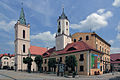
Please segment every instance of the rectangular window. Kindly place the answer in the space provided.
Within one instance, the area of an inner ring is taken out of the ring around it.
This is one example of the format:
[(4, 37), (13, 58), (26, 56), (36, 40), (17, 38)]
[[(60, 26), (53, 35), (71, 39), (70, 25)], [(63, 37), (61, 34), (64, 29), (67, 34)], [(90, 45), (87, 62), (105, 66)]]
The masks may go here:
[(100, 71), (102, 71), (102, 66), (100, 66)]
[(47, 67), (45, 67), (45, 71), (47, 71)]
[(80, 71), (84, 71), (84, 66), (80, 66)]
[(25, 30), (23, 30), (23, 38), (25, 38)]
[(45, 59), (45, 65), (47, 63), (47, 59)]
[(76, 39), (74, 39), (74, 42), (76, 42)]
[(23, 45), (23, 53), (25, 53), (25, 45)]
[(101, 50), (101, 45), (100, 47), (100, 52)]
[(80, 54), (80, 58), (79, 61), (83, 61), (84, 59), (84, 54)]
[(98, 49), (98, 45), (96, 43), (96, 49)]
[(62, 62), (62, 57), (60, 57), (60, 62)]
[(89, 40), (89, 36), (86, 36), (86, 40)]
[(102, 51), (103, 53), (103, 49), (102, 47)]
[(102, 56), (100, 56), (100, 62), (102, 62)]
[(69, 56), (65, 56), (65, 59), (69, 58), (67, 57)]

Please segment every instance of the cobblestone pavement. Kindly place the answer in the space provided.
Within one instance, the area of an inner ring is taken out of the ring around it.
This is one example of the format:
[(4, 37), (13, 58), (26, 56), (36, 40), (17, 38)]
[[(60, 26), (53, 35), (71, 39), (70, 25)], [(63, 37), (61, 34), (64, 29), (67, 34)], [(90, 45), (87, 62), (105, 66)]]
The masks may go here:
[(69, 78), (61, 77), (57, 77), (56, 74), (48, 74), (38, 73), (34, 73), (20, 72), (10, 71), (4, 70), (0, 70), (0, 80), (120, 80), (120, 73), (116, 72), (115, 71), (114, 75), (111, 73), (101, 75), (93, 76), (88, 76), (80, 75), (75, 78)]

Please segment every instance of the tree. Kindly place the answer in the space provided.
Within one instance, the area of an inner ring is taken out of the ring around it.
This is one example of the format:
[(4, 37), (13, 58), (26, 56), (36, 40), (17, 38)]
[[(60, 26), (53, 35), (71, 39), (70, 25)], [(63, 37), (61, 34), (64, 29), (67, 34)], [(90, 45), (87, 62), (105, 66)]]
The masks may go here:
[(38, 71), (42, 72), (41, 69), (41, 68), (43, 61), (43, 57), (41, 55), (37, 55), (35, 58), (35, 60), (34, 60), (38, 68)]
[(30, 57), (25, 57), (27, 58), (23, 58), (23, 63), (26, 64), (27, 64), (27, 68), (29, 73), (31, 72), (31, 67), (33, 59)]
[(51, 67), (53, 72), (53, 68), (55, 73), (56, 63), (56, 58), (49, 58), (48, 62), (49, 70), (50, 71), (51, 71)]
[(73, 55), (68, 56), (65, 60), (66, 66), (67, 66), (72, 69), (71, 70), (71, 71), (75, 71), (75, 67), (77, 66), (77, 61), (75, 56)]

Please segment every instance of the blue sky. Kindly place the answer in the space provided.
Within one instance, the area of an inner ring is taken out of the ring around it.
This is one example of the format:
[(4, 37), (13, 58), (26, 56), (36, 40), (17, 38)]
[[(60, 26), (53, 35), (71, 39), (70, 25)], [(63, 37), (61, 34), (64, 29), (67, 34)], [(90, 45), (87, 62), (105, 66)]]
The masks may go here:
[(61, 15), (62, 11), (62, 7), (64, 4), (65, 12), (65, 13), (68, 17), (70, 21), (70, 33), (72, 34), (76, 32), (90, 32), (90, 27), (92, 31), (94, 31), (100, 36), (112, 45), (111, 48), (111, 53), (113, 53), (120, 52), (120, 0), (0, 0), (0, 46), (0, 53), (14, 53), (14, 25), (17, 21), (19, 19), (21, 8), (21, 4), (23, 1), (23, 6), (27, 23), (30, 23), (31, 27), (31, 45), (39, 46), (44, 47), (53, 47), (55, 44), (55, 39), (54, 37), (57, 30), (57, 20), (60, 15)]

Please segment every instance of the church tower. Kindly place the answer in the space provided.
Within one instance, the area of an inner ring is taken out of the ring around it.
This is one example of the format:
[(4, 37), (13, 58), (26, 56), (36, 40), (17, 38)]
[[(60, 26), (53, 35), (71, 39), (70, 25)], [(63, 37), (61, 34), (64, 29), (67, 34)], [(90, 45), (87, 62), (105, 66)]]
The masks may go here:
[(57, 19), (57, 24), (58, 28), (56, 36), (56, 50), (61, 50), (65, 48), (67, 44), (72, 42), (71, 39), (71, 37), (69, 31), (69, 21), (67, 17), (64, 12), (64, 8), (63, 7), (63, 11), (61, 15), (61, 17), (60, 15), (58, 21)]
[(15, 48), (15, 69), (18, 70), (26, 70), (27, 69), (27, 65), (23, 63), (23, 58), (27, 57), (29, 53), (30, 43), (30, 25), (28, 24), (27, 26), (26, 22), (23, 8), (21, 8), (21, 11), (19, 19), (15, 25), (14, 27), (15, 29), (15, 42), (14, 40)]

